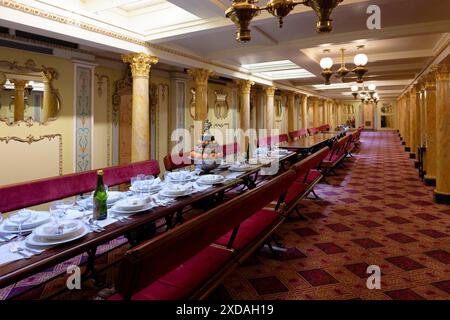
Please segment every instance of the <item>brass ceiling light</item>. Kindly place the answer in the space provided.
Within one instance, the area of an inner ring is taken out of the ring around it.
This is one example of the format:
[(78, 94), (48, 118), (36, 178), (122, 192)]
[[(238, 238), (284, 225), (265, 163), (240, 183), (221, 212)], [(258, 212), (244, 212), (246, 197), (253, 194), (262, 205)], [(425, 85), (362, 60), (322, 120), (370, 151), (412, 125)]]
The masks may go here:
[(341, 53), (341, 66), (338, 70), (337, 72), (340, 77), (343, 78), (351, 71), (345, 66), (344, 53), (346, 49), (342, 48), (340, 49)]
[(231, 7), (225, 12), (227, 18), (231, 19), (237, 28), (236, 35), (236, 40), (240, 42), (247, 42), (251, 40), (251, 32), (249, 27), (251, 20), (259, 14), (261, 10), (257, 5), (254, 4), (258, 2), (258, 0), (233, 0)]
[(332, 21), (330, 18), (333, 9), (344, 0), (307, 0), (303, 1), (295, 0), (270, 0), (265, 7), (259, 7), (257, 4), (260, 0), (232, 0), (231, 7), (227, 9), (225, 13), (227, 18), (231, 19), (237, 28), (236, 36), (236, 40), (240, 42), (247, 42), (251, 40), (250, 24), (252, 19), (258, 15), (259, 15), (262, 10), (266, 10), (275, 17), (278, 18), (280, 27), (283, 27), (283, 19), (298, 5), (302, 4), (311, 7), (315, 12), (318, 18), (316, 29), (318, 33), (329, 32), (332, 30)]
[[(336, 72), (337, 76), (341, 78), (343, 82), (348, 73), (352, 72), (356, 74), (357, 78), (357, 83), (363, 83), (364, 81), (363, 77), (368, 70), (365, 66), (368, 62), (368, 56), (362, 53), (357, 54), (354, 58), (354, 62), (356, 66), (354, 69), (350, 70), (346, 67), (345, 63), (344, 54), (347, 49), (341, 48), (341, 66)], [(332, 71), (333, 61), (330, 57), (325, 57), (320, 60), (320, 65), (322, 69), (322, 75), (325, 79), (325, 84), (328, 85), (330, 84), (330, 78), (334, 72)], [(326, 49), (322, 52), (329, 53), (330, 49)], [(358, 50), (365, 47), (362, 45), (357, 47)]]
[(316, 29), (318, 33), (331, 32), (332, 30), (332, 19), (330, 19), (331, 14), (333, 10), (337, 5), (344, 0), (307, 0), (304, 4), (312, 8), (315, 12), (318, 18), (316, 25)]

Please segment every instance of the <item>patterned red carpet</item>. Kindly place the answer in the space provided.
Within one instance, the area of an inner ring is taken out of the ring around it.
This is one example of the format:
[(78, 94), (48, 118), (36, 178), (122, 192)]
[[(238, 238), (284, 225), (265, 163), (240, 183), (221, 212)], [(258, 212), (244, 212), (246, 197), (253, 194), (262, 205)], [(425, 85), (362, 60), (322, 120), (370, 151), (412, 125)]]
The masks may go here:
[[(301, 212), (308, 217), (308, 221), (294, 220), (285, 222), (277, 232), (286, 248), (279, 248), (280, 255), (277, 259), (265, 249), (254, 255), (242, 266), (232, 273), (212, 295), (211, 299), (419, 299), (450, 299), (450, 206), (435, 205), (432, 200), (432, 188), (425, 187), (417, 177), (417, 172), (401, 146), (397, 135), (391, 132), (379, 133), (363, 133), (361, 151), (346, 163), (344, 168), (337, 170), (338, 175), (327, 179), (330, 184), (320, 184), (316, 189), (318, 194), (323, 200), (306, 200), (301, 203)], [(102, 276), (105, 285), (98, 287), (91, 282), (84, 283), (81, 292), (58, 292), (65, 284), (65, 265), (85, 261), (87, 256), (83, 255), (31, 277), (17, 284), (0, 290), (0, 300), (11, 298), (58, 274), (62, 275), (43, 286), (36, 287), (19, 299), (59, 299), (72, 300), (105, 298), (111, 294), (112, 290), (99, 291), (103, 288), (112, 286), (113, 273), (110, 269)], [(381, 290), (370, 290), (366, 288), (366, 270), (368, 265), (378, 265), (381, 269)], [(127, 246), (122, 246), (99, 259), (96, 266), (101, 269), (121, 257)], [(123, 243), (123, 238), (102, 247), (100, 251), (106, 251)]]
[[(302, 201), (302, 211), (309, 221), (287, 221), (277, 232), (286, 247), (277, 259), (264, 251), (254, 256), (225, 280), (222, 286), (214, 294), (212, 298), (255, 299), (450, 299), (450, 207), (434, 204), (432, 198), (432, 188), (426, 187), (418, 180), (417, 173), (402, 147), (396, 134), (392, 132), (365, 132), (362, 137), (361, 151), (342, 168), (337, 171), (338, 175), (328, 178), (330, 185), (320, 184), (317, 188), (317, 193), (323, 200), (318, 201), (310, 200)], [(366, 286), (367, 275), (366, 270), (368, 265), (378, 265), (381, 269), (381, 290), (369, 290)]]

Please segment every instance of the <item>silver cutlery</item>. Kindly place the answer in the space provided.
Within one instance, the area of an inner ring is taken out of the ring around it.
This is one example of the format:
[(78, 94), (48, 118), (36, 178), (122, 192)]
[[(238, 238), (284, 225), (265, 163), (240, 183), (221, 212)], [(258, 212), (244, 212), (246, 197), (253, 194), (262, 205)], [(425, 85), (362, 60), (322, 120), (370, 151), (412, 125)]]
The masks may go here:
[(14, 246), (10, 248), (10, 252), (18, 254), (22, 256), (26, 259), (30, 259), (33, 255), (34, 254), (27, 254), (24, 252), (28, 252), (25, 249), (17, 245), (14, 245)]
[(89, 223), (93, 226), (102, 231), (105, 231), (106, 229), (100, 226), (97, 221), (92, 218), (89, 218), (88, 223)]

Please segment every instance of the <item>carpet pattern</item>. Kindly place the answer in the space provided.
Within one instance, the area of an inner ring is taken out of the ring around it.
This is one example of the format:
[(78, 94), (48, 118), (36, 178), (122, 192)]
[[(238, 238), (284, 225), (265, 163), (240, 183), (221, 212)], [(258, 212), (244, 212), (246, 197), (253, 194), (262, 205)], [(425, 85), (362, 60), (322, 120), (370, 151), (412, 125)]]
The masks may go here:
[[(433, 189), (425, 186), (418, 178), (418, 174), (401, 145), (397, 134), (390, 132), (365, 132), (362, 136), (361, 151), (345, 163), (345, 167), (337, 169), (337, 175), (327, 178), (328, 184), (321, 183), (315, 188), (322, 200), (303, 200), (300, 205), (301, 212), (307, 217), (307, 221), (291, 220), (284, 223), (277, 232), (285, 247), (279, 249), (280, 257), (276, 258), (264, 250), (251, 258), (226, 279), (221, 287), (213, 294), (212, 299), (400, 299), (450, 299), (450, 207), (433, 203)], [(381, 269), (381, 290), (369, 290), (366, 286), (368, 265), (378, 265)]]

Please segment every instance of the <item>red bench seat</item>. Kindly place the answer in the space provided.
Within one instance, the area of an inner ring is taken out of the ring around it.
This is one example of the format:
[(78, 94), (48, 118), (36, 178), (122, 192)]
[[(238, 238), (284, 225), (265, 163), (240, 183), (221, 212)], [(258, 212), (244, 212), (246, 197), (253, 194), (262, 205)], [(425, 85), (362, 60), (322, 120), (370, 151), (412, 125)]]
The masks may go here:
[[(230, 259), (233, 251), (211, 246), (204, 249), (175, 269), (166, 274), (156, 281), (133, 295), (131, 300), (180, 300), (185, 299), (191, 295), (214, 274), (222, 268)], [(109, 300), (122, 300), (122, 298), (118, 293), (109, 298)]]
[[(245, 247), (263, 231), (268, 227), (272, 225), (280, 216), (277, 212), (272, 210), (262, 209), (243, 222), (240, 226), (236, 237), (233, 243), (233, 248), (239, 250)], [(214, 242), (217, 244), (226, 247), (230, 239), (233, 230), (230, 230), (229, 232)]]

